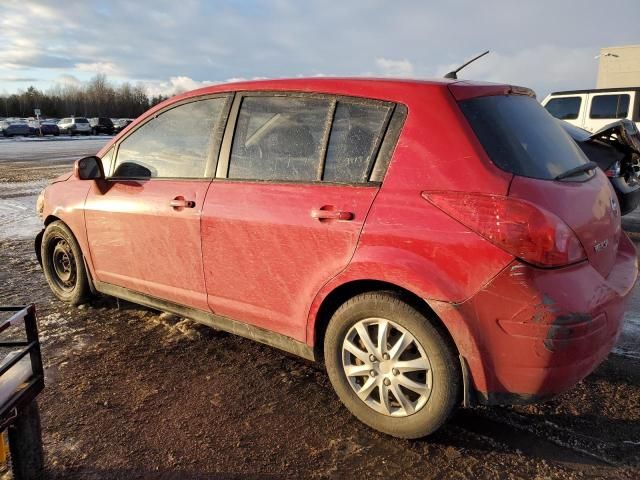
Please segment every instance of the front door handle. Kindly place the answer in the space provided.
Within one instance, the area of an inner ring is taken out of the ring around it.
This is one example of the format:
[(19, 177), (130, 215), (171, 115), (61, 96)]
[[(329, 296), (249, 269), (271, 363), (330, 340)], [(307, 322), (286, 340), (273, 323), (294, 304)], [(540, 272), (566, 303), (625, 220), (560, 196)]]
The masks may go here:
[(311, 217), (320, 221), (321, 222), (331, 220), (337, 220), (348, 221), (354, 219), (354, 214), (351, 212), (338, 210), (333, 206), (327, 206), (322, 207), (318, 209), (313, 209), (311, 212)]
[(172, 208), (177, 209), (190, 208), (194, 208), (195, 206), (195, 201), (187, 200), (183, 197), (182, 196), (178, 196), (170, 201), (169, 204)]

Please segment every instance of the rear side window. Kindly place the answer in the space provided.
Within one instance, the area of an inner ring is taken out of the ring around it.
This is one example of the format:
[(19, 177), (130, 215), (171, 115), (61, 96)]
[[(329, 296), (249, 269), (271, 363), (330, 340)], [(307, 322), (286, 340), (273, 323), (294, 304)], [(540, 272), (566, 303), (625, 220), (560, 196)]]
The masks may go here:
[(390, 112), (390, 106), (383, 104), (362, 104), (339, 101), (337, 105), (331, 130), (324, 169), (323, 180), (331, 182), (362, 183), (367, 181), (374, 158), (373, 157), (382, 137), (387, 118)]
[(584, 155), (577, 145), (558, 123), (534, 98), (516, 95), (479, 97), (463, 101), (459, 103), (461, 109), (491, 160), (502, 170), (517, 175), (541, 179), (554, 179), (559, 175), (588, 162)]
[(626, 118), (629, 110), (630, 95), (626, 94), (618, 94), (616, 95), (597, 95), (592, 98), (590, 112), (590, 118), (595, 119), (609, 119)]
[(221, 120), (227, 98), (222, 97), (196, 101), (178, 106), (167, 111), (146, 123), (123, 140), (118, 150), (113, 177), (129, 178), (205, 178), (206, 174), (207, 159), (211, 151), (214, 129)]
[(318, 180), (329, 110), (331, 103), (329, 99), (319, 98), (255, 96), (243, 98), (237, 122), (230, 156), (228, 177), (235, 179), (309, 181)]
[(560, 98), (553, 98), (547, 103), (545, 107), (550, 114), (556, 118), (564, 120), (570, 120), (577, 119), (579, 114), (581, 103), (581, 97), (562, 97)]

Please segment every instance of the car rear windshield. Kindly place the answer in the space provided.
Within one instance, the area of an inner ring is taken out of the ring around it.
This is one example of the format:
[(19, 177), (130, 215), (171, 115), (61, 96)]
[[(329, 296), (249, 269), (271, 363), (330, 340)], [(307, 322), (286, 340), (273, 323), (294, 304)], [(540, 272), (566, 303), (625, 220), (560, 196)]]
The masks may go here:
[(516, 95), (479, 97), (459, 102), (461, 109), (491, 160), (501, 169), (516, 175), (540, 179), (554, 179), (559, 175), (588, 162), (582, 151), (551, 115), (532, 97)]
[(87, 119), (85, 118), (76, 118), (75, 121), (75, 123), (89, 123)]

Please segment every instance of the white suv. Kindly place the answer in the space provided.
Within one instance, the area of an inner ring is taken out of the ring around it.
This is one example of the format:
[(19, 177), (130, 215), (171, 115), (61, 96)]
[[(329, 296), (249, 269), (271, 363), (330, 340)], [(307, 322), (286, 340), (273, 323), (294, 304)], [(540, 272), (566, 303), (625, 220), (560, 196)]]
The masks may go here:
[(628, 88), (615, 88), (553, 92), (542, 101), (542, 105), (555, 117), (594, 133), (605, 126), (617, 120), (625, 118), (634, 122), (640, 128), (640, 87), (632, 87)]
[(89, 135), (91, 132), (91, 126), (87, 118), (81, 117), (72, 117), (68, 118), (64, 118), (57, 123), (61, 133), (69, 133), (70, 135), (79, 134)]

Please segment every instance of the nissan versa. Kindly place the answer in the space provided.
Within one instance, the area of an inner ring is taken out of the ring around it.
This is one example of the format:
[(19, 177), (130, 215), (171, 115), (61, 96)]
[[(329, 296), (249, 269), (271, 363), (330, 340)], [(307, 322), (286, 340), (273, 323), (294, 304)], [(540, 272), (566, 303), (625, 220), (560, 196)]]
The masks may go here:
[(620, 209), (607, 177), (588, 160), (577, 145), (525, 88), (451, 80), (423, 81), (324, 78), (266, 81), (213, 86), (183, 94), (158, 105), (131, 124), (95, 156), (77, 160), (73, 171), (45, 188), (36, 205), (45, 227), (36, 239), (36, 250), (51, 289), (59, 299), (78, 305), (99, 292), (180, 315), (322, 362), (338, 395), (352, 413), (369, 426), (397, 437), (416, 438), (435, 432), (459, 405), (535, 402), (566, 390), (591, 372), (610, 352), (619, 334), (626, 302), (637, 277), (636, 249), (620, 227)]

